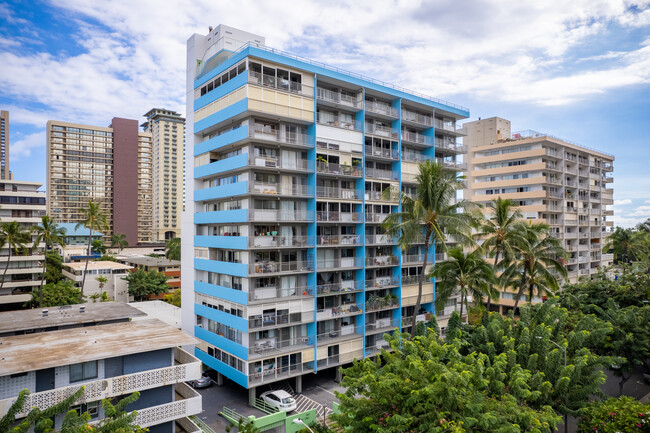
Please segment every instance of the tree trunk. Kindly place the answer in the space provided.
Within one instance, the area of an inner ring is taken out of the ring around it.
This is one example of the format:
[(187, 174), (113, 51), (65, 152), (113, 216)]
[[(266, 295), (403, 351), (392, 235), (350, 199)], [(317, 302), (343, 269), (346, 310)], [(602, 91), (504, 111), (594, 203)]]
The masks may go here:
[(85, 266), (84, 273), (82, 277), (82, 283), (80, 293), (79, 304), (83, 303), (83, 295), (87, 271), (91, 249), (91, 245), (92, 235), (93, 230), (91, 228), (88, 243), (88, 248), (86, 261)]
[(515, 314), (519, 303), (519, 301), (523, 293), (525, 285), (525, 280), (527, 271), (527, 267), (525, 263), (524, 268), (524, 270), (522, 275), (520, 287), (518, 294), (516, 298), (515, 303), (513, 310)]
[(45, 278), (46, 270), (46, 258), (47, 248), (46, 248), (44, 253), (43, 268), (43, 272), (40, 284), (39, 303), (39, 308), (42, 308), (43, 300), (43, 287)]
[(623, 388), (626, 382), (632, 377), (632, 373), (629, 374), (627, 378), (626, 378), (624, 374), (622, 372), (621, 379), (619, 382), (619, 397), (622, 396)]
[[(488, 293), (487, 297), (486, 316), (490, 316), (489, 315), (491, 304), (491, 297), (489, 293)], [(500, 250), (498, 246), (496, 249), (495, 261), (494, 264), (495, 272), (496, 274), (496, 269), (498, 262)]]
[(429, 244), (429, 239), (431, 235), (430, 231), (427, 227), (425, 234), (424, 247), (424, 255), (422, 268), (418, 280), (418, 295), (416, 301), (414, 312), (412, 320), (411, 332), (411, 336), (412, 340), (415, 336), (416, 326), (416, 317), (421, 307), (421, 301), (423, 288), (423, 284), (424, 274), (428, 258)]
[(2, 280), (0, 283), (0, 290), (3, 288), (5, 280), (6, 275), (12, 254), (12, 250), (11, 245), (9, 245), (8, 258), (5, 267)]
[(464, 296), (461, 291), (460, 314), (460, 318), (462, 324), (463, 322), (462, 318), (463, 312)]

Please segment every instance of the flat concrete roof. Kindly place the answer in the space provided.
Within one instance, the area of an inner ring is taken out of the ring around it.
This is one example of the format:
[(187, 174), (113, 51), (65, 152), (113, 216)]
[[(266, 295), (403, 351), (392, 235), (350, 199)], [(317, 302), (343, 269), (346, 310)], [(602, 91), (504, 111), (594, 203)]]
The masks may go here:
[[(88, 270), (107, 269), (133, 269), (133, 267), (128, 265), (111, 261), (88, 261)], [(68, 267), (76, 271), (83, 271), (86, 265), (85, 261), (81, 262), (76, 262), (64, 263), (63, 265)]]
[[(0, 312), (0, 333), (15, 332), (27, 330), (53, 327), (84, 324), (146, 316), (145, 313), (125, 303), (117, 302), (99, 302), (97, 303), (88, 303), (57, 307)], [(44, 309), (48, 309), (48, 316), (44, 318), (42, 313)], [(85, 311), (81, 314), (80, 307), (85, 307)]]
[(96, 360), (194, 344), (199, 340), (156, 319), (116, 323), (21, 335), (0, 337), (0, 376), (67, 365)]
[(153, 266), (157, 267), (162, 266), (173, 266), (180, 267), (180, 261), (174, 260), (170, 260), (164, 257), (137, 256), (127, 256), (117, 255), (115, 259), (137, 265), (144, 266)]
[[(175, 306), (161, 300), (149, 300), (151, 301), (137, 302), (132, 302), (128, 304), (147, 314), (149, 317), (158, 319), (176, 328), (181, 329), (181, 308)], [(134, 320), (143, 320), (143, 318), (137, 318)]]

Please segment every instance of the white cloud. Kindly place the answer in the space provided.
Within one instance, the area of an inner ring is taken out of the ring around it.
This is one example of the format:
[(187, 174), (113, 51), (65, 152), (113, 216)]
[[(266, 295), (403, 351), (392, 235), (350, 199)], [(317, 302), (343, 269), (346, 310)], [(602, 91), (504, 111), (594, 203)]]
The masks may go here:
[(619, 205), (627, 205), (632, 204), (632, 200), (630, 199), (624, 199), (620, 200), (616, 200), (615, 199), (614, 204), (618, 206)]
[(650, 217), (650, 206), (640, 206), (636, 208), (635, 209), (635, 210), (627, 215), (627, 216), (634, 217)]
[(644, 203), (646, 204), (650, 204), (650, 200), (645, 200)]
[(18, 139), (11, 142), (10, 155), (10, 163), (20, 159), (30, 157), (33, 149), (47, 146), (46, 145), (46, 135), (44, 130), (18, 138)]
[[(521, 2), (517, 0), (489, 0), (449, 2), (362, 0), (356, 2), (332, 1), (325, 7), (317, 0), (304, 0), (299, 5), (245, 0), (234, 2), (197, 1), (181, 5), (174, 2), (116, 0), (109, 2), (90, 0), (55, 0), (53, 4), (65, 10), (64, 16), (78, 17), (74, 28), (82, 28), (81, 34), (71, 34), (87, 52), (71, 57), (30, 52), (0, 51), (0, 88), (6, 95), (45, 105), (62, 120), (107, 124), (112, 116), (139, 117), (152, 106), (164, 106), (184, 112), (185, 42), (192, 33), (207, 33), (207, 26), (224, 23), (265, 36), (269, 45), (283, 49), (306, 52), (319, 60), (429, 94), (457, 101), (465, 93), (478, 97), (546, 105), (567, 104), (587, 96), (631, 85), (650, 82), (650, 45), (646, 44), (629, 51), (590, 53), (585, 58), (591, 61), (616, 60), (612, 66), (598, 63), (587, 72), (571, 68), (581, 60), (568, 54), (595, 35), (605, 36), (611, 23), (632, 27), (646, 26), (649, 18), (647, 2), (632, 8), (627, 0)], [(103, 24), (105, 28), (90, 25), (87, 16)], [(15, 19), (6, 6), (0, 14)]]

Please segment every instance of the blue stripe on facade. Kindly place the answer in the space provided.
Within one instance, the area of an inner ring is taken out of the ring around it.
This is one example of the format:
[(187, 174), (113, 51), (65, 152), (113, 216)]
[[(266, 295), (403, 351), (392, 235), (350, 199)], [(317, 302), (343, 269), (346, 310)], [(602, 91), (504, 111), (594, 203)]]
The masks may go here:
[(197, 179), (221, 173), (225, 171), (233, 170), (243, 168), (248, 165), (248, 153), (244, 153), (229, 158), (213, 162), (199, 167), (195, 167), (194, 172), (194, 178)]
[(195, 304), (195, 314), (196, 314), (209, 319), (231, 327), (243, 332), (248, 332), (247, 321), (246, 319), (228, 314), (222, 311), (199, 304)]
[(234, 129), (212, 138), (208, 140), (194, 145), (194, 156), (198, 156), (207, 152), (216, 150), (224, 146), (244, 140), (248, 137), (248, 126)]
[(247, 305), (247, 293), (242, 291), (229, 288), (218, 285), (198, 281), (194, 281), (194, 291), (200, 293), (240, 304)]
[(200, 270), (211, 272), (243, 277), (247, 277), (247, 264), (226, 262), (206, 259), (194, 258), (194, 268)]
[(214, 187), (195, 190), (194, 195), (194, 201), (200, 201), (227, 198), (239, 195), (247, 194), (248, 188), (248, 181), (243, 181)]
[(246, 388), (248, 387), (247, 376), (240, 371), (220, 361), (197, 348), (195, 348), (194, 355), (205, 364), (222, 374), (241, 386)]
[(229, 68), (247, 56), (252, 56), (281, 64), (312, 73), (332, 78), (384, 93), (390, 95), (394, 98), (400, 98), (419, 103), (459, 115), (465, 117), (469, 117), (469, 111), (464, 110), (414, 95), (349, 75), (311, 64), (276, 53), (272, 53), (256, 47), (249, 46), (232, 58), (227, 60), (220, 66), (220, 72), (212, 71), (206, 76), (195, 82), (195, 88), (208, 81), (222, 71)]
[(217, 100), (247, 83), (248, 71), (246, 71), (213, 90), (198, 98), (194, 102), (194, 109), (195, 111)]
[[(200, 87), (225, 71), (239, 62), (247, 56), (244, 51), (234, 54), (234, 55), (215, 68), (199, 78), (195, 79), (195, 89)], [(210, 58), (206, 60), (206, 64), (213, 57), (218, 55), (223, 52), (233, 52), (229, 50), (222, 50)]]
[(197, 326), (195, 328), (195, 336), (208, 343), (235, 356), (244, 360), (248, 360), (248, 349), (242, 345), (234, 342), (224, 337), (220, 336)]
[(242, 236), (197, 236), (194, 237), (194, 245), (198, 247), (217, 248), (221, 248), (239, 250), (247, 250), (247, 241), (248, 237)]
[(194, 123), (194, 133), (198, 134), (207, 129), (247, 111), (248, 103), (248, 98), (245, 98), (201, 120)]
[(247, 209), (237, 209), (233, 210), (216, 211), (202, 212), (196, 212), (194, 215), (194, 223), (197, 224), (238, 223), (247, 221)]

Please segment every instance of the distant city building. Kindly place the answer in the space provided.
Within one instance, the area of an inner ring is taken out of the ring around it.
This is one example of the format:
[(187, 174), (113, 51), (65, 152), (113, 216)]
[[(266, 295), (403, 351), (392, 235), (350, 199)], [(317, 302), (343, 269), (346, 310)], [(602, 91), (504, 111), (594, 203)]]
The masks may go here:
[(141, 125), (146, 132), (152, 133), (151, 166), (152, 190), (152, 239), (155, 243), (180, 236), (180, 221), (183, 204), (185, 119), (172, 110), (154, 108), (145, 114), (147, 121)]
[[(195, 353), (206, 364), (247, 389), (251, 403), (259, 386), (293, 377), (299, 393), (302, 376), (378, 354), (387, 343), (382, 336), (397, 328), (408, 332), (414, 315), (417, 321), (430, 320), (436, 312), (434, 282), (425, 281), (420, 309), (415, 310), (424, 245), (417, 241), (405, 252), (380, 224), (399, 207), (398, 191), (413, 195), (417, 184), (418, 163), (432, 159), (460, 172), (464, 165), (456, 158), (464, 152), (456, 122), (470, 115), (466, 108), (267, 47), (263, 37), (220, 24), (205, 35), (192, 35), (187, 44), (187, 147), (194, 153), (187, 160), (186, 210), (183, 217), (182, 278), (183, 292), (183, 329), (204, 340)], [(429, 267), (438, 259), (432, 246), (429, 251)]]
[(9, 133), (9, 112), (1, 109), (0, 114), (0, 180), (10, 180), (12, 177), (9, 168), (9, 140), (10, 142)]
[(90, 200), (97, 203), (108, 217), (109, 229), (103, 234), (107, 237), (114, 233), (124, 234), (130, 245), (152, 242), (151, 152), (152, 138), (150, 133), (139, 131), (137, 120), (114, 118), (110, 127), (101, 127), (54, 121), (47, 121), (47, 178), (48, 214), (59, 223), (79, 223), (82, 219), (81, 208), (85, 208)]
[[(602, 252), (604, 241), (608, 234), (607, 229), (613, 226), (611, 219), (614, 211), (606, 207), (613, 204), (613, 190), (606, 186), (614, 180), (612, 176), (614, 156), (609, 154), (584, 147), (548, 134), (531, 131), (511, 133), (511, 121), (497, 117), (464, 123), (466, 135), (464, 142), (468, 147), (466, 158), (468, 165), (467, 187), (464, 191), (464, 197), (476, 203), (485, 205), (498, 197), (512, 199), (521, 211), (525, 219), (550, 224), (551, 235), (559, 239), (570, 255), (566, 264), (569, 282), (575, 282), (578, 277), (596, 274), (599, 267), (611, 265), (613, 256)], [(504, 292), (499, 302), (493, 304), (495, 309), (505, 312), (514, 304), (514, 293)], [(539, 302), (540, 298), (531, 300)]]
[[(128, 282), (122, 279), (134, 268), (124, 264), (111, 261), (98, 261), (90, 260), (88, 265), (84, 288), (84, 295), (88, 301), (92, 295), (97, 295), (101, 296), (102, 292), (106, 292), (108, 297), (113, 300), (120, 302), (128, 302), (134, 298), (128, 294)], [(80, 262), (73, 262), (64, 264), (62, 271), (64, 277), (73, 282), (77, 287), (81, 287), (86, 266), (85, 260)], [(108, 281), (104, 282), (97, 281), (100, 276), (105, 278)]]
[[(23, 409), (16, 414), (16, 420), (23, 420), (33, 407), (44, 410), (62, 401), (84, 385), (85, 390), (73, 409), (89, 413), (93, 423), (106, 417), (100, 400), (107, 398), (117, 401), (137, 391), (141, 393), (138, 400), (126, 407), (127, 411), (137, 410), (135, 424), (148, 429), (150, 433), (199, 433), (200, 429), (188, 418), (202, 411), (202, 396), (184, 382), (201, 378), (201, 361), (179, 347), (194, 344), (196, 340), (172, 326), (152, 318), (146, 318), (146, 314), (125, 304), (114, 302), (106, 302), (26, 310), (0, 313), (0, 344), (3, 348), (0, 366), (0, 418), (6, 414), (20, 392), (25, 389), (29, 390)], [(54, 429), (61, 429), (65, 411), (54, 418)]]
[[(39, 191), (42, 183), (2, 179), (0, 183), (0, 222), (18, 221), (23, 230), (30, 230), (32, 226), (39, 224), (46, 210), (46, 193)], [(31, 299), (31, 292), (39, 287), (41, 279), (44, 244), (40, 244), (38, 249), (17, 254), (13, 251), (0, 293), (0, 310), (9, 310), (18, 308)], [(0, 248), (0, 279), (9, 255), (8, 245), (4, 244)], [(32, 247), (31, 242), (27, 247)]]

